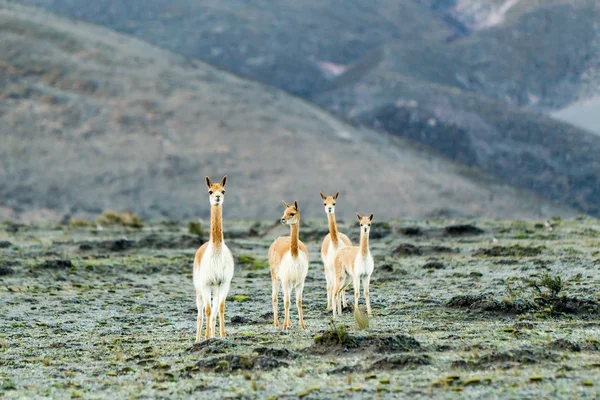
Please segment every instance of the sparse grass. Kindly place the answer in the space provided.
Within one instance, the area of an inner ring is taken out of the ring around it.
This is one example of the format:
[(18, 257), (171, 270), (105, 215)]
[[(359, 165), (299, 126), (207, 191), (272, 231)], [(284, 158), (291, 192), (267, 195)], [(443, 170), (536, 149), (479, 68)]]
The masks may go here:
[[(541, 295), (548, 294), (552, 297), (557, 297), (559, 293), (563, 290), (565, 286), (565, 282), (559, 275), (553, 276), (548, 273), (544, 273), (542, 276), (536, 279), (526, 279), (527, 284), (528, 284), (533, 288)], [(543, 289), (548, 290), (545, 293)]]
[(107, 210), (100, 216), (96, 220), (96, 224), (103, 226), (120, 225), (125, 227), (129, 227), (137, 229), (141, 229), (144, 225), (140, 217), (134, 214), (127, 212), (123, 213), (119, 213), (111, 210)]
[(203, 237), (204, 235), (204, 231), (202, 226), (200, 222), (198, 221), (190, 221), (187, 226), (189, 234), (195, 235), (199, 237)]
[(95, 227), (96, 225), (94, 222), (82, 219), (71, 219), (69, 222), (69, 226), (73, 228)]
[(355, 322), (359, 330), (364, 330), (369, 328), (369, 318), (368, 314), (364, 313), (357, 307), (354, 311), (354, 316)]

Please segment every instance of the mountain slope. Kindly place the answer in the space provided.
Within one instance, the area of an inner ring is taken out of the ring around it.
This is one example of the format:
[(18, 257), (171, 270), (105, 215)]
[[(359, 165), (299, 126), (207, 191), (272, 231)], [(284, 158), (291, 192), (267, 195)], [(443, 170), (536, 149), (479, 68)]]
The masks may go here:
[(305, 218), (323, 217), (318, 192), (342, 191), (341, 217), (352, 217), (355, 211), (374, 212), (384, 218), (435, 215), (483, 215), (495, 217), (526, 217), (570, 212), (564, 208), (553, 206), (533, 196), (454, 165), (406, 141), (343, 123), (325, 112), (284, 92), (242, 79), (100, 27), (69, 21), (35, 9), (0, 1), (0, 138), (0, 196), (2, 203), (0, 213), (9, 218), (35, 219), (40, 214), (59, 217), (64, 213), (91, 216), (105, 209), (130, 209), (147, 217), (190, 218), (208, 213), (204, 175), (229, 174), (226, 213), (229, 218), (279, 218), (281, 199), (300, 201)]
[(594, 215), (600, 215), (600, 208), (596, 200), (600, 193), (600, 162), (597, 155), (600, 150), (600, 138), (567, 124), (559, 122), (540, 114), (520, 109), (479, 94), (461, 90), (451, 86), (436, 85), (391, 71), (396, 52), (394, 48), (384, 49), (379, 63), (354, 74), (351, 79), (339, 78), (329, 91), (312, 99), (339, 114), (345, 115), (369, 126), (415, 140), (432, 147), (448, 157), (486, 172), (504, 181), (533, 191), (543, 197), (567, 204)]
[(58, 13), (103, 25), (187, 56), (197, 58), (234, 72), (239, 75), (273, 85), (298, 95), (306, 95), (320, 88), (335, 71), (357, 60), (371, 49), (391, 40), (426, 43), (442, 41), (452, 34), (452, 29), (434, 12), (412, 0), (346, 0), (341, 2), (275, 0), (265, 1), (226, 0), (222, 1), (202, 0), (93, 0), (21, 0), (22, 3), (43, 7)]

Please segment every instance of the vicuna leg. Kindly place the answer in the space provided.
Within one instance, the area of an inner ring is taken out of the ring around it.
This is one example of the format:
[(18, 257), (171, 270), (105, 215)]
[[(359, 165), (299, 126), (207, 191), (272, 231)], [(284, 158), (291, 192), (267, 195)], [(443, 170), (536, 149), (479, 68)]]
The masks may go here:
[(211, 318), (210, 322), (211, 326), (211, 336), (209, 337), (213, 338), (216, 337), (216, 323), (217, 315), (219, 311), (219, 301), (220, 303), (219, 294), (219, 288), (215, 287), (214, 289), (213, 287), (213, 296), (212, 301), (213, 299)]
[(305, 326), (303, 318), (302, 299), (303, 289), (303, 285), (299, 285), (301, 286), (296, 287), (296, 301), (298, 310), (299, 318), (299, 322), (301, 329), (305, 330)]
[(290, 293), (289, 288), (287, 282), (282, 282), (283, 289), (284, 303), (285, 312), (284, 317), (283, 330), (285, 330), (290, 327), (292, 326), (291, 321), (289, 316), (290, 302)]
[(371, 310), (369, 293), (370, 283), (370, 276), (366, 276), (364, 279), (363, 277), (364, 294), (367, 307), (367, 311), (368, 315), (371, 315)]
[(206, 322), (205, 339), (209, 339), (211, 336), (211, 326), (210, 322), (211, 316), (211, 307), (210, 302), (211, 296), (211, 292), (210, 288), (204, 288), (202, 291), (202, 299), (204, 304), (204, 308), (206, 317)]
[(337, 318), (336, 317), (337, 303), (337, 295), (339, 288), (339, 284), (336, 279), (333, 284), (332, 288), (331, 305), (332, 305), (333, 319)]
[(354, 304), (354, 308), (355, 312), (358, 311), (358, 305), (360, 286), (360, 281), (359, 277), (355, 277), (353, 280), (354, 292), (354, 297), (355, 301)]
[(197, 316), (197, 326), (196, 343), (200, 342), (201, 338), (201, 331), (203, 323), (203, 312), (204, 314), (202, 296), (198, 290), (196, 290), (196, 301), (198, 313)]
[(326, 265), (325, 270), (325, 274), (327, 286), (327, 310), (331, 310), (332, 284), (330, 274)]
[(278, 297), (279, 283), (277, 279), (272, 279), (272, 302), (273, 312), (274, 322), (274, 326), (277, 327), (279, 326), (278, 315)]
[(342, 290), (341, 295), (343, 303), (343, 307), (345, 308), (347, 307), (347, 303), (345, 290), (346, 289)]
[(225, 285), (220, 288), (219, 293), (219, 297), (220, 301), (219, 306), (219, 313), (220, 333), (220, 337), (222, 338), (226, 337), (225, 328), (225, 303), (227, 294), (229, 291), (229, 285)]

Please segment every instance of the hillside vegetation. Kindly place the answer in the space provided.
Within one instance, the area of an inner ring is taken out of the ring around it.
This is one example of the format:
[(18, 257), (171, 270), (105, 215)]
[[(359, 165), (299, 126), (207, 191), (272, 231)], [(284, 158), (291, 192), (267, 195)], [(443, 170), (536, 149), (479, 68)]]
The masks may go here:
[(301, 202), (304, 217), (321, 217), (323, 212), (318, 193), (341, 191), (340, 217), (353, 217), (355, 212), (363, 209), (392, 218), (401, 216), (462, 215), (484, 215), (494, 217), (529, 217), (571, 213), (567, 210), (448, 162), (410, 142), (344, 123), (327, 113), (284, 92), (232, 76), (200, 62), (190, 60), (94, 25), (57, 18), (46, 12), (5, 2), (0, 3), (0, 131), (0, 182), (1, 214), (4, 218), (30, 220), (45, 218), (59, 219), (66, 214), (76, 217), (95, 217), (104, 210), (133, 211), (144, 218), (165, 217), (180, 219), (209, 215), (204, 176), (229, 175), (225, 214), (227, 218), (279, 218), (281, 200)]

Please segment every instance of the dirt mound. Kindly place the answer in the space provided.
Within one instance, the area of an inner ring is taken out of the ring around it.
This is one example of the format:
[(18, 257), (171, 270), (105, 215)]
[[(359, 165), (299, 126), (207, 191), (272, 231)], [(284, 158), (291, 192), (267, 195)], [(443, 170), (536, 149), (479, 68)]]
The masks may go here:
[(204, 243), (203, 239), (197, 236), (191, 235), (163, 235), (151, 234), (138, 240), (132, 240), (124, 238), (98, 241), (85, 241), (76, 243), (81, 251), (101, 251), (120, 252), (133, 249), (196, 249)]
[(484, 249), (479, 249), (472, 254), (475, 256), (500, 257), (532, 257), (540, 255), (546, 249), (545, 246), (532, 247), (528, 246), (515, 245), (511, 246), (494, 246), (490, 248)]
[(189, 348), (188, 353), (213, 354), (225, 353), (237, 347), (236, 343), (232, 341), (220, 338), (210, 338), (212, 339), (204, 340), (200, 343), (196, 343)]
[(258, 354), (262, 356), (265, 356), (280, 359), (293, 359), (299, 357), (299, 354), (288, 349), (284, 348), (279, 349), (267, 347), (258, 347), (253, 350), (253, 352)]
[(281, 361), (273, 357), (261, 356), (226, 355), (226, 356), (210, 358), (199, 361), (196, 365), (201, 370), (217, 372), (231, 372), (243, 370), (272, 370), (280, 367), (289, 365), (287, 362)]
[(314, 337), (314, 345), (309, 348), (309, 352), (314, 354), (358, 352), (392, 353), (399, 352), (407, 352), (421, 349), (421, 344), (413, 338), (408, 336), (399, 334), (391, 336), (371, 335), (366, 336), (349, 334), (343, 329), (339, 327), (328, 331)]
[(52, 260), (47, 260), (42, 263), (38, 265), (38, 268), (47, 269), (67, 269), (72, 267), (73, 265), (71, 261), (72, 260), (60, 259), (56, 259)]
[(484, 312), (482, 311), (491, 312), (510, 313), (519, 314), (534, 311), (538, 309), (538, 306), (532, 301), (524, 299), (517, 299), (513, 301), (510, 301), (506, 299), (497, 299), (491, 294), (483, 293), (485, 294), (467, 294), (454, 296), (446, 302), (446, 307), (459, 308), (465, 308), (471, 311)]
[(408, 369), (431, 364), (431, 356), (424, 354), (399, 354), (397, 355), (388, 356), (373, 363), (368, 369), (369, 371), (380, 370), (385, 370)]
[(480, 235), (484, 233), (485, 231), (473, 225), (467, 224), (462, 225), (451, 225), (444, 228), (445, 235), (456, 237), (457, 236)]
[(434, 254), (445, 254), (455, 253), (456, 251), (450, 247), (438, 245), (434, 245), (418, 246), (408, 243), (402, 243), (395, 248), (392, 252), (393, 256), (407, 257), (412, 256), (420, 256)]

